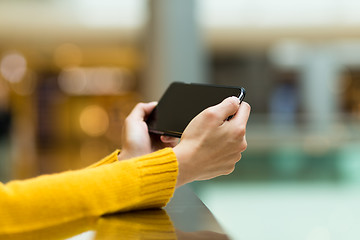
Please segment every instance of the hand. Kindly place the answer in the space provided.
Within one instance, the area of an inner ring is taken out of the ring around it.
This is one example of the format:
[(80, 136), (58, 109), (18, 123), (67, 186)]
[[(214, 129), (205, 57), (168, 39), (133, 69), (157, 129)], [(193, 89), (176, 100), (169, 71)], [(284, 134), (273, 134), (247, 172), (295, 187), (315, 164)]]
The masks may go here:
[(119, 160), (123, 160), (151, 153), (152, 152), (165, 147), (173, 147), (177, 145), (179, 139), (165, 136), (154, 135), (156, 134), (149, 135), (147, 125), (145, 121), (146, 117), (150, 114), (157, 104), (157, 102), (151, 102), (149, 103), (138, 103), (135, 107), (125, 120), (124, 125), (122, 136), (122, 144), (123, 142), (122, 150), (118, 158)]
[[(229, 97), (219, 104), (204, 110), (191, 121), (183, 133), (180, 143), (174, 149), (179, 165), (179, 171), (177, 187), (196, 180), (204, 180), (213, 178), (217, 176), (230, 174), (234, 170), (236, 162), (240, 160), (242, 152), (246, 149), (247, 145), (245, 135), (247, 122), (250, 112), (250, 105), (244, 102), (239, 106), (239, 100), (235, 97)], [(229, 121), (225, 120), (230, 116), (234, 115)]]

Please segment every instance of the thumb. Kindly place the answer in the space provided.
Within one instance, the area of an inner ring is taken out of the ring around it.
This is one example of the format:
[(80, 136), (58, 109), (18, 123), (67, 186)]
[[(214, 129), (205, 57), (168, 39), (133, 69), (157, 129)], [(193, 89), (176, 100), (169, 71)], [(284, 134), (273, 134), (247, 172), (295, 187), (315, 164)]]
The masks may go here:
[(150, 114), (152, 110), (156, 107), (157, 103), (158, 102), (151, 102), (149, 103), (138, 103), (129, 115), (128, 117), (131, 119), (142, 120), (144, 120), (145, 117)]
[(210, 109), (216, 113), (216, 114), (222, 122), (228, 118), (228, 117), (233, 115), (238, 111), (240, 104), (240, 100), (236, 97), (229, 97), (225, 99), (220, 103), (214, 106), (209, 108)]

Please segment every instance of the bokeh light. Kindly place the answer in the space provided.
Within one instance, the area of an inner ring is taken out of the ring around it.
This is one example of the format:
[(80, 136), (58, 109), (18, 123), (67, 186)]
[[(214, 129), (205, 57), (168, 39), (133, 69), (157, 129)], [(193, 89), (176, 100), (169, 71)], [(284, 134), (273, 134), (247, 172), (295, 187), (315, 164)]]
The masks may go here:
[(3, 77), (8, 81), (12, 83), (20, 82), (23, 78), (26, 73), (27, 67), (27, 62), (25, 58), (21, 53), (16, 52), (12, 52), (4, 55), (5, 56), (1, 59), (0, 66), (0, 71)]
[(85, 72), (78, 68), (68, 68), (70, 69), (63, 70), (60, 74), (58, 79), (58, 83), (61, 90), (62, 90), (66, 93), (73, 94), (78, 94), (84, 91), (87, 81)]
[(92, 105), (87, 107), (81, 112), (79, 122), (80, 120), (80, 126), (83, 131), (90, 136), (95, 137), (101, 136), (101, 135), (105, 134), (108, 129), (109, 125), (109, 118), (107, 113), (103, 107), (96, 105)]

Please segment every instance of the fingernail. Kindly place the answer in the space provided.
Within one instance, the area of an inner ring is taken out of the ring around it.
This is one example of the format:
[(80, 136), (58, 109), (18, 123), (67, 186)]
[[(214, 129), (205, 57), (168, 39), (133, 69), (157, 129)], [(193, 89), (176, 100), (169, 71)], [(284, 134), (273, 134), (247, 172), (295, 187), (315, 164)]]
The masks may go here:
[(237, 97), (233, 96), (232, 98), (237, 99), (235, 100), (239, 103), (237, 104), (240, 104), (240, 99)]

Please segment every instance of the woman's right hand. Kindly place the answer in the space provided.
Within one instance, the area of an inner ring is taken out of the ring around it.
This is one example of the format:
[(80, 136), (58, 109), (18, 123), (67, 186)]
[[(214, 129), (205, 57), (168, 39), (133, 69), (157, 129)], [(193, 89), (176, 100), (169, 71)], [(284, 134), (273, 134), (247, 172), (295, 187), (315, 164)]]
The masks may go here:
[[(230, 174), (234, 170), (236, 162), (240, 160), (242, 152), (246, 149), (247, 145), (245, 135), (247, 122), (250, 112), (250, 105), (244, 102), (239, 105), (239, 100), (235, 97), (229, 97), (219, 104), (208, 108), (203, 111), (191, 121), (185, 130), (179, 144), (173, 149), (177, 157), (179, 166), (179, 171), (177, 187), (193, 181), (210, 179), (222, 175)], [(233, 115), (234, 115), (230, 120), (226, 120)]]

